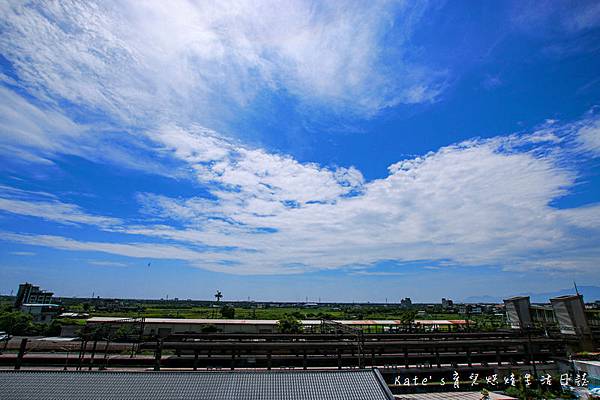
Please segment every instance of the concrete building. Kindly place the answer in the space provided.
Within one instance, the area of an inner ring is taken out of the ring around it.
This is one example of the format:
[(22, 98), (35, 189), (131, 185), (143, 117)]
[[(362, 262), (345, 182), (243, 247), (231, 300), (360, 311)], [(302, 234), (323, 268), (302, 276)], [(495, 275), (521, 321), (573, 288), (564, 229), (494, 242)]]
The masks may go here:
[(62, 310), (62, 306), (55, 304), (47, 304), (27, 303), (21, 305), (20, 310), (24, 312), (29, 313), (33, 318), (33, 322), (38, 322), (47, 323), (51, 322), (54, 318), (60, 314)]
[(553, 309), (551, 305), (541, 305), (535, 304), (530, 306), (530, 312), (532, 321), (535, 326), (545, 327), (554, 326), (557, 324), (555, 314)]
[(46, 304), (51, 303), (54, 292), (44, 291), (46, 290), (40, 290), (39, 286), (35, 286), (27, 282), (19, 285), (18, 290), (14, 307), (18, 309), (24, 304)]
[(587, 320), (585, 308), (582, 295), (567, 295), (550, 299), (551, 304), (559, 326), (561, 333), (569, 335), (590, 335), (591, 331)]
[(533, 323), (530, 310), (531, 305), (529, 296), (517, 296), (504, 300), (505, 307), (508, 323), (512, 329), (524, 329), (533, 327)]
[(600, 313), (592, 309), (586, 309), (582, 295), (566, 295), (550, 299), (550, 305), (537, 304), (531, 305), (529, 297), (523, 296), (512, 297), (504, 300), (506, 314), (509, 324), (513, 329), (542, 328), (558, 328), (562, 334), (578, 336), (582, 338), (588, 338), (597, 337), (600, 332)]

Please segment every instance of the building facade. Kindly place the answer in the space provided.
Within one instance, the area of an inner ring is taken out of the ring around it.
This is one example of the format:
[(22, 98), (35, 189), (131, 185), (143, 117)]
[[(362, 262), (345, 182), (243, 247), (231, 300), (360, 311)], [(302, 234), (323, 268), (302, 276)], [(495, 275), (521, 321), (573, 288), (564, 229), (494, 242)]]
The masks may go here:
[(533, 327), (533, 322), (531, 316), (530, 307), (531, 309), (530, 298), (527, 296), (517, 296), (504, 300), (507, 320), (512, 329), (525, 329)]
[(27, 283), (20, 284), (18, 290), (14, 307), (20, 309), (23, 304), (48, 304), (52, 302), (52, 297), (54, 293), (40, 289), (39, 286), (34, 286), (33, 284), (25, 282)]

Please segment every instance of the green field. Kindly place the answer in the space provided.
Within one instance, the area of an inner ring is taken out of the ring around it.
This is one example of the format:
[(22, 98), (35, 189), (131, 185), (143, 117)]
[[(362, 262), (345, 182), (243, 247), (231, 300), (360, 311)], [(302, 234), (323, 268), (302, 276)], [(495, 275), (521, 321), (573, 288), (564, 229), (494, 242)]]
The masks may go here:
[[(367, 320), (378, 319), (382, 320), (447, 319), (466, 319), (465, 315), (454, 313), (444, 313), (440, 306), (423, 314), (417, 315), (417, 311), (426, 309), (415, 304), (411, 309), (403, 308), (396, 304), (380, 305), (354, 304), (321, 305), (312, 307), (302, 306), (282, 306), (266, 303), (258, 305), (251, 303), (224, 303), (218, 304), (205, 302), (175, 301), (125, 300), (117, 301), (117, 306), (113, 309), (101, 309), (107, 305), (102, 299), (62, 299), (66, 311), (85, 312), (92, 316), (110, 316), (136, 318), (140, 317), (169, 318), (180, 318), (184, 319), (199, 318), (265, 319), (278, 320), (286, 316), (292, 316), (297, 319), (310, 319)], [(473, 328), (487, 330), (496, 329), (505, 325), (502, 316), (486, 315), (469, 316), (470, 320), (474, 321)], [(10, 308), (10, 299), (5, 298), (1, 301), (3, 308)], [(229, 313), (222, 312), (222, 307), (230, 308)]]
[[(363, 306), (329, 307), (325, 306), (308, 308), (302, 307), (273, 307), (265, 308), (235, 307), (234, 319), (268, 319), (277, 320), (286, 315), (292, 315), (299, 319), (337, 319), (344, 320), (379, 319), (402, 320), (409, 311), (398, 306)], [(177, 306), (166, 304), (145, 305), (143, 312), (117, 312), (113, 311), (99, 312), (92, 311), (91, 314), (97, 316), (120, 316), (135, 317), (139, 316), (163, 318), (223, 318), (220, 312), (220, 308), (195, 306)], [(417, 319), (465, 319), (465, 316), (455, 313), (447, 313), (437, 312), (413, 317)], [(485, 315), (480, 316), (471, 316), (470, 319), (481, 323), (502, 325), (502, 318)], [(417, 313), (412, 309), (412, 314)]]

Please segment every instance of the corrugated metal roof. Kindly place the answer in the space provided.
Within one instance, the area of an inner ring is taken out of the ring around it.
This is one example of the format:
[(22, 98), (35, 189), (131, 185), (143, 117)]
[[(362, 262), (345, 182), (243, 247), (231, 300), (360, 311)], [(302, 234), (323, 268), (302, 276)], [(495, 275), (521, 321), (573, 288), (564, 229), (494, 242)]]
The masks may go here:
[(376, 370), (357, 370), (353, 371), (249, 371), (188, 373), (182, 372), (72, 372), (6, 371), (0, 372), (0, 399), (7, 400), (51, 399), (56, 400), (164, 400), (168, 399), (189, 400), (276, 400), (288, 399), (309, 400), (393, 400), (393, 396)]
[[(254, 320), (232, 319), (187, 319), (165, 318), (145, 318), (145, 323), (164, 324), (204, 324), (227, 325), (273, 325), (277, 324), (278, 320)], [(372, 325), (401, 325), (406, 324), (399, 320), (334, 320), (344, 325), (361, 325), (365, 326)], [(430, 325), (461, 325), (466, 324), (466, 320), (415, 320), (413, 324)], [(88, 322), (97, 323), (115, 322), (126, 321), (131, 322), (135, 319), (119, 317), (93, 317), (88, 319)], [(317, 325), (321, 324), (321, 320), (301, 320), (301, 323), (306, 326)]]

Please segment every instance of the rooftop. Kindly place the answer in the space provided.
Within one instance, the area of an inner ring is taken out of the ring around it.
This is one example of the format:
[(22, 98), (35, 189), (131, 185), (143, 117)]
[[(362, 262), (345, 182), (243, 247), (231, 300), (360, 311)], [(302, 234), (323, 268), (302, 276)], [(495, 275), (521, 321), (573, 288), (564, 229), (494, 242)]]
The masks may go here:
[(377, 370), (355, 370), (353, 371), (268, 371), (200, 372), (74, 372), (8, 371), (0, 372), (0, 398), (7, 400), (35, 399), (72, 400), (157, 400), (167, 399), (190, 400), (272, 400), (291, 399), (314, 400), (390, 400), (395, 399)]
[(581, 296), (582, 295), (573, 294), (571, 295), (563, 295), (554, 297), (549, 300), (552, 302), (552, 300), (578, 300)]

